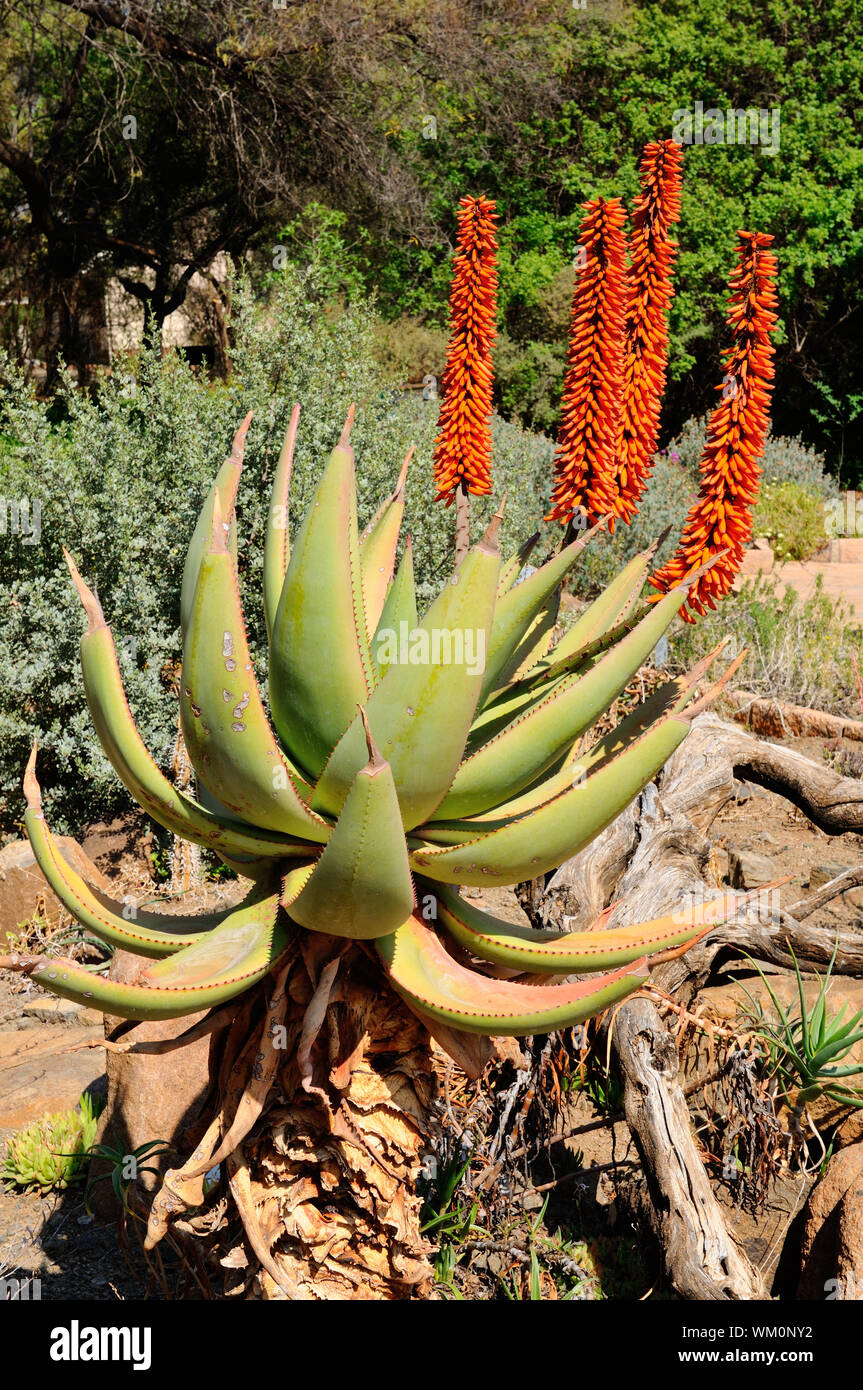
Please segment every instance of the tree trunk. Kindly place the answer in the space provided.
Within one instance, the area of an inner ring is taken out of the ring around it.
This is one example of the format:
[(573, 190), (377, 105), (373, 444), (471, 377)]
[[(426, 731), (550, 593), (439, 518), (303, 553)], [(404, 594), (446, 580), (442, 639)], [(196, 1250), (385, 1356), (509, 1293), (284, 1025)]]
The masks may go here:
[[(268, 1298), (394, 1300), (427, 1294), (431, 1284), (430, 1247), (420, 1233), (417, 1182), (428, 1147), (429, 1118), (436, 1085), (428, 1031), (383, 981), (377, 964), (362, 947), (350, 945), (341, 957), (328, 997), (322, 969), (314, 983), (316, 949), (304, 952), (288, 977), (285, 1048), (271, 1107), (241, 1149), (247, 1166), (244, 1221), (256, 1223), (274, 1263), (252, 1279), (250, 1293)], [(315, 947), (333, 951), (332, 940), (311, 939)], [(232, 1187), (236, 1199), (245, 1179), (236, 1177), (236, 1161)]]
[[(109, 1138), (120, 1145), (156, 1138), (174, 1139), (182, 1166), (167, 1169), (155, 1198), (140, 1178), (133, 1209), (146, 1223), (145, 1253), (167, 1236), (169, 1247), (187, 1257), (180, 1276), (204, 1263), (210, 1287), (250, 1298), (400, 1300), (426, 1295), (432, 1286), (431, 1247), (421, 1234), (418, 1179), (431, 1150), (430, 1134), (437, 1084), (429, 1032), (386, 984), (373, 951), (365, 945), (305, 932), (269, 978), (235, 1002), (198, 1020), (157, 1024), (127, 1025), (106, 1044), (109, 1054)], [(172, 1076), (191, 1089), (180, 1059), (190, 1057), (204, 1097), (196, 1128), (185, 1136), (149, 1132), (158, 1115), (164, 1129)], [(219, 1171), (221, 1179), (205, 1198), (205, 1175)], [(153, 1272), (165, 1279), (159, 1254), (149, 1257)], [(206, 1035), (210, 1037), (209, 1058), (199, 1050)]]

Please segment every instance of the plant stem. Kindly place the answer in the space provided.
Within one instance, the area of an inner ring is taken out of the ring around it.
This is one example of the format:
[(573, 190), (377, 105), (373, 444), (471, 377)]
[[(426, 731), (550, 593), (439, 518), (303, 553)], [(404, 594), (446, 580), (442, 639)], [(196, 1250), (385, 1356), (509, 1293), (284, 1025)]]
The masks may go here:
[(470, 545), (470, 495), (462, 482), (456, 489), (455, 505), (456, 509), (455, 554), (455, 565), (459, 566), (467, 553)]

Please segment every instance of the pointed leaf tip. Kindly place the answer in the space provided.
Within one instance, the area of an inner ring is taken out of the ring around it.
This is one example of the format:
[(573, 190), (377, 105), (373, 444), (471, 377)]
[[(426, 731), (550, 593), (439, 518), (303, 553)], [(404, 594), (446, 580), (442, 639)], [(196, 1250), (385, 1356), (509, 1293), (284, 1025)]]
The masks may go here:
[(673, 526), (670, 523), (646, 549), (641, 556), (648, 564), (652, 561), (670, 534)]
[(415, 446), (413, 443), (408, 450), (402, 465), (394, 492), (393, 499), (399, 501), (403, 498), (408, 470), (410, 463), (415, 451)]
[(63, 547), (63, 554), (79, 597), (88, 619), (88, 632), (91, 633), (102, 627), (108, 626), (98, 597), (84, 582), (70, 553)]
[(229, 459), (236, 465), (242, 465), (244, 455), (246, 438), (253, 416), (253, 411), (249, 410), (237, 430), (233, 439)]
[(339, 447), (346, 447), (349, 443), (350, 436), (355, 418), (355, 403), (351, 403), (345, 421), (338, 443)]
[(500, 504), (482, 538), (480, 544), (482, 548), (496, 553), (499, 549), (498, 542), (498, 537), (504, 514), (507, 495), (505, 491), (502, 496)]
[(357, 706), (363, 725), (367, 746), (369, 761), (365, 770), (375, 772), (380, 770), (387, 765), (385, 760), (380, 753), (375, 743), (365, 709), (361, 705)]
[(37, 811), (41, 811), (41, 790), (37, 779), (35, 769), (38, 748), (38, 744), (35, 740), (25, 769), (23, 781), (23, 789), (28, 808)]

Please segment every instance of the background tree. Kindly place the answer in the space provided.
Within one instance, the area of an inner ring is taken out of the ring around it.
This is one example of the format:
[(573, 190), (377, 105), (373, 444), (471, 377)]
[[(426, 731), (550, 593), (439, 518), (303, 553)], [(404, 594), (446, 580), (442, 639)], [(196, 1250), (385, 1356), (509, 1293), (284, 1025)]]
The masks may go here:
[(415, 241), (436, 236), (416, 174), (387, 137), (394, 109), (421, 111), (427, 73), (459, 83), (498, 67), (513, 71), (544, 7), (516, 0), (497, 6), (355, 1), (336, 4), (223, 0), (204, 7), (182, 0), (161, 4), (107, 0), (3, 0), (0, 17), (4, 33), (0, 72), (8, 116), (0, 134), (0, 228), (8, 265), (4, 298), (36, 300), (42, 310), (26, 324), (31, 353), (44, 355), (52, 370), (59, 354), (82, 366), (87, 361), (87, 310), (112, 272), (159, 323), (183, 302), (191, 275), (207, 268), (218, 251), (240, 255), (252, 241), (315, 198), (347, 209), (355, 222), (375, 224), (385, 235), (397, 223)]

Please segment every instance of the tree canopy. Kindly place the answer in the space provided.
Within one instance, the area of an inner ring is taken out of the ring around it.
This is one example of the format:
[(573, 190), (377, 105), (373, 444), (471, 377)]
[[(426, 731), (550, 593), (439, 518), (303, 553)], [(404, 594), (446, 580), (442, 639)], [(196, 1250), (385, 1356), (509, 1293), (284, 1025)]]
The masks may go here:
[(263, 277), (280, 236), (298, 261), (324, 250), (334, 294), (373, 291), (395, 338), (408, 325), (443, 326), (458, 198), (468, 191), (495, 198), (501, 222), (501, 333), (496, 355), (498, 406), (530, 425), (554, 431), (562, 375), (576, 233), (584, 200), (602, 193), (635, 194), (637, 160), (646, 141), (671, 135), (681, 112), (711, 108), (779, 113), (773, 144), (695, 143), (685, 146), (681, 248), (673, 313), (666, 431), (710, 406), (720, 377), (725, 289), (738, 228), (772, 232), (779, 259), (780, 320), (774, 426), (825, 446), (854, 482), (863, 426), (860, 380), (862, 46), (855, 0), (592, 0), (583, 8), (557, 0), (253, 0), (39, 0), (0, 0), (0, 244), (3, 250), (2, 299), (20, 307), (5, 319), (7, 339), (32, 356), (83, 362), (86, 297), (114, 274), (160, 321), (183, 300), (189, 278), (221, 251), (248, 257)]

